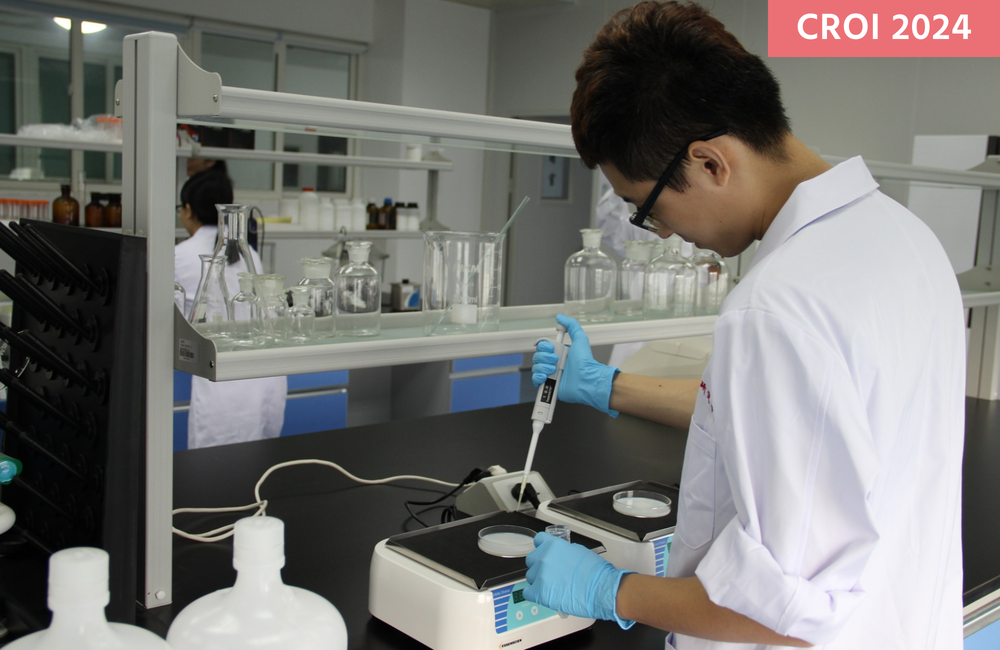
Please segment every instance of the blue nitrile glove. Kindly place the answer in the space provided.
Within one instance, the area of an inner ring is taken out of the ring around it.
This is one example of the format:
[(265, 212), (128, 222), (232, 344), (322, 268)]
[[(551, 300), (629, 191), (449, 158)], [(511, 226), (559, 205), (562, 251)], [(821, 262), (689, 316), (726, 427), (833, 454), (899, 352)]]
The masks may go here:
[(562, 613), (581, 617), (615, 621), (624, 629), (630, 628), (635, 622), (619, 618), (616, 612), (616, 599), (621, 579), (626, 574), (634, 572), (618, 569), (594, 552), (579, 544), (574, 544), (540, 531), (534, 538), (535, 549), (526, 558), (526, 563), (529, 568), (526, 577), (530, 585), (523, 591), (526, 599)]
[[(618, 368), (605, 365), (594, 360), (589, 341), (578, 321), (559, 313), (556, 317), (557, 322), (565, 327), (572, 341), (558, 388), (558, 399), (565, 402), (586, 404), (614, 417), (618, 416), (619, 412), (609, 408), (613, 380)], [(553, 343), (543, 340), (538, 343), (533, 357), (532, 380), (535, 387), (540, 386), (548, 376), (555, 372), (558, 357), (555, 353)]]

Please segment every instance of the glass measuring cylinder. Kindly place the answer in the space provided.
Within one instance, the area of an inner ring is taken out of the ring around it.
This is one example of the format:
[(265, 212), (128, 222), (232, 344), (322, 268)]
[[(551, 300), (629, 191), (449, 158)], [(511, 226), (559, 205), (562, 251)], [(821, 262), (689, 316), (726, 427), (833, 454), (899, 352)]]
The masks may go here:
[(503, 239), (498, 240), (495, 233), (428, 231), (423, 233), (425, 243), (422, 303), (425, 335), (430, 335), (495, 331), (499, 330), (499, 312), (502, 296), (503, 258)]
[(614, 316), (614, 299), (616, 291), (617, 264), (599, 249), (602, 233), (601, 229), (582, 229), (584, 248), (569, 257), (564, 265), (564, 309), (566, 314), (583, 322), (609, 322)]

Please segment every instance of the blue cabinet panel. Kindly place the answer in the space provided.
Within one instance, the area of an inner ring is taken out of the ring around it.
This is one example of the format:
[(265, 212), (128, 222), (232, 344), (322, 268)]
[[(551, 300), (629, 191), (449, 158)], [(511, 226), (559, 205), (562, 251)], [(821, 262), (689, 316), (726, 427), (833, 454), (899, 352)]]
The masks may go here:
[(515, 404), (519, 402), (520, 384), (520, 373), (508, 373), (504, 374), (453, 380), (451, 395), (451, 412), (459, 412)]
[(343, 386), (348, 383), (349, 371), (343, 370), (296, 375), (287, 376), (289, 392), (304, 389), (338, 386)]
[(173, 433), (174, 451), (180, 451), (188, 449), (188, 420), (189, 412), (185, 410), (183, 411), (175, 411), (173, 414)]
[(996, 650), (1000, 649), (1000, 621), (998, 621), (964, 639), (964, 650)]
[(511, 366), (520, 366), (523, 359), (523, 354), (507, 354), (494, 356), (454, 360), (453, 365), (454, 372), (461, 372)]
[(345, 428), (347, 421), (347, 392), (329, 394), (299, 398), (289, 398), (286, 403), (285, 416), (281, 437), (327, 430)]

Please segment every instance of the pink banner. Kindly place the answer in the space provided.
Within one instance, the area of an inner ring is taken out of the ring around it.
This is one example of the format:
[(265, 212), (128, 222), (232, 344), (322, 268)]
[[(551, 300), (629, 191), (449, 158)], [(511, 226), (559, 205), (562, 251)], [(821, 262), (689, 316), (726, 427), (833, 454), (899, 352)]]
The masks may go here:
[(768, 0), (768, 57), (1000, 57), (1000, 0)]

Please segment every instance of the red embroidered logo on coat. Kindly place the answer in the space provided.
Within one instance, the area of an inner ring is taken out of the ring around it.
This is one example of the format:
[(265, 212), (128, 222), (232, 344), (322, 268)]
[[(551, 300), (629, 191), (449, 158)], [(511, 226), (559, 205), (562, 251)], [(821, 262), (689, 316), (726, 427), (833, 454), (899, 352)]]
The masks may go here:
[(712, 412), (714, 412), (714, 407), (711, 402), (711, 393), (704, 381), (703, 380), (700, 384), (701, 391), (705, 396), (706, 400), (708, 403)]

